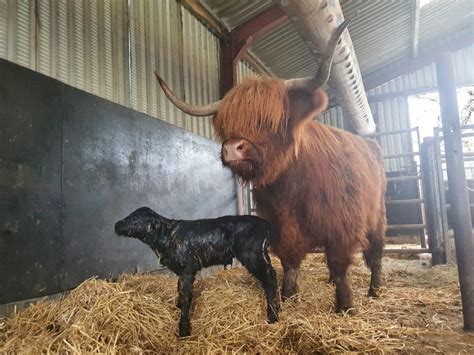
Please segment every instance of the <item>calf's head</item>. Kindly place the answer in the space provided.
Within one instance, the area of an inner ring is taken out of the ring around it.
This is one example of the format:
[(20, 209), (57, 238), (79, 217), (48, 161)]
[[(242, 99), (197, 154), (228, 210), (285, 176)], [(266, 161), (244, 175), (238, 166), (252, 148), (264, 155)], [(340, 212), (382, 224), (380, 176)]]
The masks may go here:
[(159, 229), (161, 225), (160, 216), (151, 209), (146, 207), (139, 208), (123, 219), (115, 223), (115, 233), (119, 235), (138, 239), (144, 242), (147, 242), (152, 234)]
[(222, 100), (206, 106), (197, 106), (189, 105), (173, 94), (161, 78), (155, 73), (160, 84), (166, 95), (179, 108), (192, 116), (204, 116), (213, 115), (213, 126), (218, 137), (222, 140), (221, 157), (223, 164), (245, 180), (250, 180), (262, 184), (274, 181), (293, 159), (297, 157), (299, 149), (306, 142), (303, 134), (306, 124), (327, 108), (328, 97), (321, 87), (328, 81), (335, 51), (340, 38), (350, 20), (346, 20), (335, 31), (329, 41), (316, 76), (306, 78), (286, 80), (274, 79), (260, 79), (248, 80), (229, 91)]

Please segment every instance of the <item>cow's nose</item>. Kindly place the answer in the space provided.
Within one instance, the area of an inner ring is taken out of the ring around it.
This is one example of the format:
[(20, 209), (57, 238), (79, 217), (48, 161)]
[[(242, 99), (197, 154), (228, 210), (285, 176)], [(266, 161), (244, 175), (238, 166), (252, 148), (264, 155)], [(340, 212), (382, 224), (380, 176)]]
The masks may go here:
[(244, 139), (229, 139), (223, 143), (222, 150), (222, 156), (224, 161), (228, 162), (232, 161), (245, 159), (249, 147), (249, 143)]

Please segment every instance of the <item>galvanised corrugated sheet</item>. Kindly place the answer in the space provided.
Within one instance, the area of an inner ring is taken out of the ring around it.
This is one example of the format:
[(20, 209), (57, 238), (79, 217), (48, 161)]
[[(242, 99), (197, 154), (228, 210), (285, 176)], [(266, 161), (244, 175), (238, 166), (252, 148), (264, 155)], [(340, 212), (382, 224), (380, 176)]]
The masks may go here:
[(185, 115), (170, 102), (159, 87), (153, 73), (158, 71), (176, 94), (193, 104), (205, 104), (219, 99), (219, 43), (217, 39), (207, 28), (185, 9), (173, 0), (129, 0), (130, 26), (130, 78), (130, 88), (131, 106), (135, 109), (182, 127), (197, 134), (209, 138), (213, 137), (212, 125), (209, 117), (198, 118)]
[[(258, 57), (260, 61), (279, 77), (284, 78), (288, 78), (311, 75), (316, 72), (318, 66), (316, 60), (309, 47), (290, 22), (286, 22), (285, 24), (258, 39), (251, 47), (252, 52)], [(203, 0), (203, 2), (216, 17), (220, 19), (225, 26), (232, 29), (245, 22), (274, 4), (277, 1), (265, 0)]]
[(180, 6), (173, 0), (156, 1), (129, 0), (128, 5), (130, 28), (130, 102), (133, 109), (146, 113), (179, 126), (183, 126), (183, 114), (172, 105), (158, 86), (153, 71), (160, 73), (177, 95), (183, 97), (184, 91), (182, 73), (182, 56)]
[(258, 77), (258, 73), (244, 60), (240, 60), (237, 66), (237, 82), (240, 83), (246, 78), (254, 77)]
[(9, 60), (97, 95), (122, 104), (127, 104), (125, 72), (129, 71), (126, 66), (126, 43), (123, 38), (126, 33), (126, 22), (123, 18), (126, 0), (77, 0), (73, 2), (62, 0), (37, 0), (37, 9), (35, 17), (35, 2), (26, 0), (0, 0), (0, 56)]
[(472, 25), (474, 22), (474, 0), (434, 0), (420, 9), (420, 29), (419, 36), (420, 44), (429, 42), (441, 34), (452, 32), (468, 25)]
[(256, 41), (251, 47), (256, 56), (279, 77), (287, 79), (314, 75), (316, 73), (318, 66), (315, 56), (303, 39), (290, 22), (286, 23), (270, 32)]
[(340, 106), (331, 109), (322, 114), (318, 119), (319, 122), (325, 124), (337, 127), (343, 129), (344, 127), (343, 112)]
[[(349, 31), (363, 76), (387, 64), (410, 54), (412, 39), (412, 17), (414, 0), (340, 0), (344, 16), (347, 17), (359, 11), (358, 15), (349, 26)], [(285, 24), (265, 36), (252, 45), (252, 50), (262, 62), (268, 66), (275, 75), (285, 78), (307, 75), (315, 72), (317, 64), (308, 46), (291, 25)], [(419, 47), (426, 45), (432, 45), (434, 39), (442, 35), (472, 24), (474, 20), (474, 0), (434, 0), (420, 8), (419, 41)], [(206, 5), (227, 27), (232, 28), (236, 27), (270, 6), (272, 2), (268, 0), (203, 0)]]
[[(411, 127), (410, 125), (408, 101), (406, 97), (402, 97), (370, 104), (371, 109), (378, 123), (377, 128), (377, 132), (386, 132), (399, 130)], [(398, 134), (380, 137), (380, 141), (384, 155), (390, 155), (403, 153), (407, 153), (413, 151), (412, 140), (413, 133)], [(385, 167), (386, 171), (400, 171), (405, 170), (410, 167), (410, 158), (395, 158), (384, 160)]]
[(8, 16), (8, 5), (6, 0), (0, 0), (0, 57), (3, 58), (7, 58), (8, 54), (7, 50), (9, 41), (8, 40), (8, 20), (7, 22)]
[(411, 14), (413, 1), (401, 0), (393, 1), (341, 0), (340, 2), (345, 17), (352, 16), (356, 11), (360, 11), (349, 26), (349, 30), (356, 53), (360, 68), (364, 75), (369, 72), (387, 63), (407, 55), (410, 50), (411, 28)]
[[(183, 80), (185, 91), (185, 97), (188, 102), (201, 105), (210, 103), (219, 99), (219, 73), (220, 69), (219, 46), (219, 41), (210, 31), (189, 12), (184, 8), (182, 9), (183, 41)], [(199, 118), (186, 116), (186, 128), (193, 132), (212, 139), (214, 135), (210, 117), (205, 117)], [(177, 62), (177, 57), (173, 59)]]
[[(394, 92), (398, 92), (417, 89), (424, 89), (431, 90), (437, 87), (437, 79), (435, 62), (412, 73), (398, 77), (368, 92), (369, 97), (372, 95), (376, 95)], [(463, 86), (474, 85), (474, 44), (454, 53), (456, 77), (457, 86)]]
[(35, 1), (23, 0), (0, 0), (0, 56), (89, 92), (175, 124), (208, 138), (212, 138), (212, 130), (209, 118), (189, 118), (171, 104), (157, 84), (153, 71), (158, 71), (175, 91), (191, 103), (202, 104), (219, 99), (219, 42), (210, 31), (174, 0), (37, 0), (37, 11), (35, 11)]
[(231, 29), (235, 28), (240, 24), (246, 22), (260, 12), (271, 6), (276, 1), (270, 0), (202, 0), (202, 3), (218, 17), (222, 21), (224, 25)]

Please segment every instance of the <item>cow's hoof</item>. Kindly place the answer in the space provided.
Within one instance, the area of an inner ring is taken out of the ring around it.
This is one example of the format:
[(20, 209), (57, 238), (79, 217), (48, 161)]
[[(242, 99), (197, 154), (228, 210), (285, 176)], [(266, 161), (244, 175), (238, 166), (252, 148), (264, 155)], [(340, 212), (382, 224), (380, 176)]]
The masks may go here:
[(368, 297), (373, 298), (377, 298), (379, 297), (378, 290), (378, 289), (371, 287), (370, 287), (368, 291)]
[(346, 314), (352, 316), (358, 315), (357, 314), (358, 312), (356, 308), (352, 307), (337, 307), (336, 310), (337, 313), (342, 314)]

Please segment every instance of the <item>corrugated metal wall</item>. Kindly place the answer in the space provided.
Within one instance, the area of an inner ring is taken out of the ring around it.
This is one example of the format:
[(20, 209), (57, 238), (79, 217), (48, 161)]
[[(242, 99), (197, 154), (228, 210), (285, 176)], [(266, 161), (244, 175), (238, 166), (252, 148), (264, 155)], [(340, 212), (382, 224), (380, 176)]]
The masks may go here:
[(157, 70), (176, 92), (193, 103), (205, 103), (219, 99), (219, 42), (210, 31), (174, 0), (0, 0), (0, 56), (94, 94), (185, 128), (208, 138), (212, 138), (212, 130), (209, 118), (193, 119), (187, 118), (169, 102), (158, 88), (152, 71)]
[[(368, 95), (376, 95), (407, 90), (429, 88), (433, 88), (437, 86), (436, 66), (434, 62), (432, 64), (424, 67), (410, 74), (401, 76), (382, 85), (368, 92)], [(474, 44), (454, 53), (456, 76), (457, 85), (460, 86), (474, 85), (474, 69), (473, 65), (474, 55)]]
[[(183, 34), (183, 50), (185, 90), (185, 97), (188, 102), (195, 104), (206, 104), (219, 100), (219, 73), (220, 69), (219, 46), (219, 42), (217, 38), (189, 12), (184, 7), (182, 12)], [(208, 138), (213, 136), (213, 131), (210, 117), (198, 118), (189, 116), (186, 120), (188, 129)]]
[[(401, 130), (410, 127), (409, 110), (407, 96), (369, 104), (377, 123), (377, 132), (385, 132)], [(384, 155), (391, 155), (411, 152), (415, 150), (412, 143), (412, 133), (404, 133), (400, 134), (383, 136), (379, 138)], [(384, 160), (385, 167), (386, 171), (401, 171), (410, 167), (410, 157), (406, 158), (393, 158)]]
[(325, 124), (337, 127), (343, 129), (344, 127), (343, 112), (340, 106), (331, 109), (327, 111), (319, 117), (318, 121), (324, 124)]
[(258, 77), (258, 73), (244, 60), (240, 60), (237, 66), (237, 82), (241, 84), (243, 80), (248, 77)]
[(122, 104), (127, 104), (126, 95), (126, 43), (123, 39), (123, 34), (126, 38), (126, 22), (123, 17), (124, 9), (124, 1), (104, 0), (78, 0), (74, 1), (56, 0), (0, 0), (0, 56), (84, 90)]

